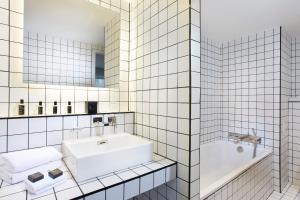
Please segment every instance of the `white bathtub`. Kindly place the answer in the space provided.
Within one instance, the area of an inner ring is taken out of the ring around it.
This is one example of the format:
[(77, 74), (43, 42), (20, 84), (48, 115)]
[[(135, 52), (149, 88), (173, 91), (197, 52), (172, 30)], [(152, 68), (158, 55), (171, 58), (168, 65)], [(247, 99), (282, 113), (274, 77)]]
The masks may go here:
[[(217, 141), (201, 145), (200, 150), (200, 200), (204, 199), (235, 178), (253, 165), (258, 162), (272, 153), (273, 151), (261, 148), (257, 148), (257, 155), (254, 159), (252, 158), (253, 150), (253, 145), (248, 145), (234, 144), (233, 142), (227, 141)], [(243, 152), (239, 153), (237, 150), (238, 145), (243, 147)]]

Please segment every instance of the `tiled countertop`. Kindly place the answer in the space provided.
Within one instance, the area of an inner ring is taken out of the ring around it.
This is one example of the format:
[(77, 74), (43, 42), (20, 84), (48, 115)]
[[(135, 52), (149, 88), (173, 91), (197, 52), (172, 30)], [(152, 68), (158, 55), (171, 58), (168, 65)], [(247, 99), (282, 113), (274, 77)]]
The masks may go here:
[(33, 195), (25, 190), (25, 186), (23, 182), (16, 184), (10, 185), (1, 180), (0, 181), (0, 200), (28, 200), (32, 199), (43, 200), (59, 200), (76, 199), (97, 200), (122, 200), (128, 199), (143, 193), (172, 180), (176, 178), (176, 162), (170, 160), (155, 154), (152, 161), (148, 163), (132, 167), (99, 177), (97, 177), (82, 182), (78, 182), (74, 179), (66, 166), (61, 167), (67, 177), (67, 181), (61, 185), (57, 186), (45, 193), (37, 195)]

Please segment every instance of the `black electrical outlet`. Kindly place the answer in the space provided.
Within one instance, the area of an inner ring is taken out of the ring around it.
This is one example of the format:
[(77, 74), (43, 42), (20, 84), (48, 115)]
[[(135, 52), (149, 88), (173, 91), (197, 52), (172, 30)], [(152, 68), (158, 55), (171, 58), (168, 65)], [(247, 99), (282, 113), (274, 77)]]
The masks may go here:
[(89, 114), (97, 114), (97, 112), (98, 102), (94, 101), (88, 101), (84, 104), (86, 104), (85, 109), (86, 109), (86, 113)]

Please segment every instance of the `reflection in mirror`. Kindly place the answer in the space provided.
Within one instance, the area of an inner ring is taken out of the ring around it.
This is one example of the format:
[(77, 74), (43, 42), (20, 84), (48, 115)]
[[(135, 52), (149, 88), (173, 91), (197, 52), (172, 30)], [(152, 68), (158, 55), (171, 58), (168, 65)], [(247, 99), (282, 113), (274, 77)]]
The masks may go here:
[(28, 83), (55, 85), (84, 86), (87, 87), (111, 87), (118, 88), (119, 81), (120, 33), (120, 18), (119, 13), (113, 11), (93, 4), (85, 0), (25, 0), (24, 25), (24, 51), (23, 82)]

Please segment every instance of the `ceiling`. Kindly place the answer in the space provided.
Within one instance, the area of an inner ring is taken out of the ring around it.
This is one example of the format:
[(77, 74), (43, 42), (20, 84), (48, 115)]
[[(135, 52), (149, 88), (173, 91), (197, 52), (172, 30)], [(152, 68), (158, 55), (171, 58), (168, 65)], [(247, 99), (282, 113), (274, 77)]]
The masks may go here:
[(25, 31), (36, 33), (45, 34), (62, 38), (85, 42), (95, 44), (104, 44), (104, 28), (105, 24), (119, 14), (113, 11), (96, 5), (85, 0), (25, 0), (25, 17), (24, 21)]
[(294, 36), (300, 37), (300, 0), (202, 0), (201, 5), (201, 11), (202, 21), (201, 27), (203, 35), (218, 42), (221, 42), (258, 32), (275, 27), (282, 26)]

